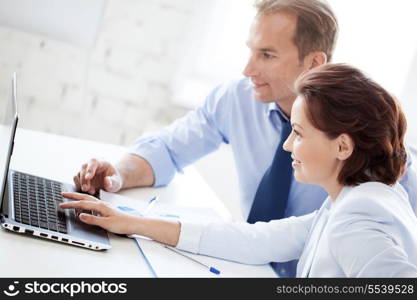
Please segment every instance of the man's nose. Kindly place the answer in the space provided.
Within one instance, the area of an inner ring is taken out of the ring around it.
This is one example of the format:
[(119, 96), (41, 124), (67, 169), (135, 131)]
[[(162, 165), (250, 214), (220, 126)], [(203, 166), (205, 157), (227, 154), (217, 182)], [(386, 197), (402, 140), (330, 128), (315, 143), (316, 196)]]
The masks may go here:
[(251, 56), (248, 60), (248, 61), (243, 71), (243, 75), (246, 77), (252, 77), (258, 75), (255, 66), (255, 62), (253, 57)]

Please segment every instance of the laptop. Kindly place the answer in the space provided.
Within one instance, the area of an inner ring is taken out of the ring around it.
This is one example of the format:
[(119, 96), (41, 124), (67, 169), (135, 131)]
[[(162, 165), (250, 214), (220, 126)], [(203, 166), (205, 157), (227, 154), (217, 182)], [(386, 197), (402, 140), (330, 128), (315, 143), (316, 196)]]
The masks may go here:
[(2, 108), (3, 120), (0, 120), (0, 192), (1, 206), (0, 221), (2, 227), (13, 232), (51, 240), (94, 250), (103, 250), (111, 248), (110, 242), (106, 231), (101, 228), (83, 223), (78, 219), (74, 210), (64, 210), (58, 207), (60, 202), (72, 201), (62, 197), (61, 192), (67, 191), (71, 192), (76, 190), (75, 186), (57, 181), (28, 174), (9, 169), (10, 160), (13, 151), (14, 141), (18, 120), (16, 92), (16, 73), (12, 77), (12, 83), (11, 100), (6, 100), (7, 104)]

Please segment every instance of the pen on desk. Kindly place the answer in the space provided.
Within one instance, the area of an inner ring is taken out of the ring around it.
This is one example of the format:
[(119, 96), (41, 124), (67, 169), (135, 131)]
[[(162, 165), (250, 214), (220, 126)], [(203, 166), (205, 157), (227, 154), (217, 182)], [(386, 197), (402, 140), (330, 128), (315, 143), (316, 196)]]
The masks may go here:
[(158, 200), (158, 196), (156, 196), (152, 197), (148, 202), (148, 205), (142, 213), (143, 216), (146, 216), (150, 211), (155, 204)]
[(219, 273), (221, 272), (217, 269), (213, 267), (211, 267), (191, 257), (184, 254), (179, 251), (172, 248), (168, 246), (164, 245), (165, 248), (170, 250), (174, 252), (195, 262), (203, 266), (208, 269), (209, 269), (209, 271), (217, 275), (221, 274)]

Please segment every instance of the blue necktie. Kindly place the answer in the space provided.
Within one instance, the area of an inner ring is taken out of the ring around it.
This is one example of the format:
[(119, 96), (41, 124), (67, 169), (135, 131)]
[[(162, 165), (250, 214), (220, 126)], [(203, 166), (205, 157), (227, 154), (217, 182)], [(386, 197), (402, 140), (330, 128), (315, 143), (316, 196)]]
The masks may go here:
[[(268, 222), (273, 220), (284, 218), (287, 205), (290, 187), (292, 179), (291, 153), (284, 150), (283, 145), (285, 141), (288, 137), (291, 131), (291, 126), (289, 122), (280, 117), (282, 125), (282, 129), (281, 138), (271, 165), (266, 171), (258, 187), (247, 222), (252, 224), (258, 221)], [(298, 261), (291, 261), (283, 263), (272, 263), (273, 267), (280, 277), (294, 277), (296, 272), (296, 266)], [(284, 245), (286, 241), (281, 241)], [(276, 246), (279, 247), (278, 243)]]
[(248, 223), (254, 223), (258, 221), (262, 221), (267, 222), (271, 220), (284, 218), (290, 186), (292, 180), (291, 153), (284, 150), (283, 145), (291, 131), (291, 126), (289, 122), (281, 118), (282, 124), (282, 129), (281, 138), (271, 165), (266, 171), (258, 187), (248, 218)]

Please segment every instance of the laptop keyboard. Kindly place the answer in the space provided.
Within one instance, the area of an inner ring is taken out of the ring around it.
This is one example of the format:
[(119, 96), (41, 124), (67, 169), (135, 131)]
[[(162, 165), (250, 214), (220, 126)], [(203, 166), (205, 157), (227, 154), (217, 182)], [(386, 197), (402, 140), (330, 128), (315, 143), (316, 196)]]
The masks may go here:
[(63, 198), (61, 194), (62, 190), (62, 184), (58, 182), (18, 172), (12, 173), (13, 179), (13, 190), (14, 204), (15, 220), (25, 224), (62, 233), (67, 233), (66, 218), (64, 211), (58, 207), (59, 203), (63, 202)]

